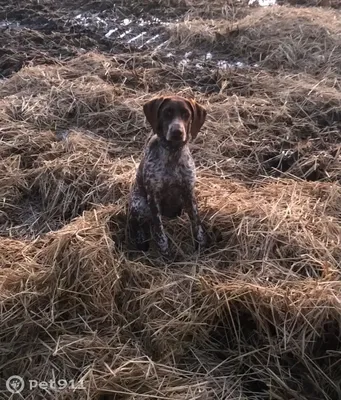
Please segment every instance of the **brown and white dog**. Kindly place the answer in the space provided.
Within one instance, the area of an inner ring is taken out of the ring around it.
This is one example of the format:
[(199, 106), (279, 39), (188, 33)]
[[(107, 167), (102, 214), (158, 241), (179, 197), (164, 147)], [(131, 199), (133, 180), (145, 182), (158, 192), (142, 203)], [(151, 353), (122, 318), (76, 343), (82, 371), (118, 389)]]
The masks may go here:
[(139, 250), (147, 251), (149, 247), (150, 233), (150, 226), (154, 231), (154, 235), (158, 248), (162, 255), (166, 257), (170, 256), (168, 240), (162, 222), (162, 217), (175, 218), (181, 214), (182, 210), (186, 210), (190, 218), (196, 241), (196, 247), (206, 245), (206, 237), (199, 217), (197, 204), (194, 193), (196, 175), (194, 162), (188, 144), (189, 140), (195, 138), (206, 120), (206, 109), (194, 101), (177, 96), (171, 97), (157, 97), (147, 102), (143, 108), (145, 115), (153, 130), (154, 134), (147, 143), (143, 157), (137, 170), (136, 176), (129, 199), (128, 226), (131, 239)]

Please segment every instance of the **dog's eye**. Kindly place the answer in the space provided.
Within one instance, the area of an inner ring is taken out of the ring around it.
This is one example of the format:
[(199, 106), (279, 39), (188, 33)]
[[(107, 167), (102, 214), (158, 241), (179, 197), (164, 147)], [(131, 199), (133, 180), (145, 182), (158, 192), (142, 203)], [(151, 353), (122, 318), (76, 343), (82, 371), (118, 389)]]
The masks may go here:
[(169, 109), (166, 109), (164, 113), (166, 117), (171, 117), (173, 113), (172, 114), (172, 109), (168, 108)]
[(182, 118), (185, 120), (189, 119), (190, 115), (188, 111), (187, 112), (186, 110), (182, 112)]

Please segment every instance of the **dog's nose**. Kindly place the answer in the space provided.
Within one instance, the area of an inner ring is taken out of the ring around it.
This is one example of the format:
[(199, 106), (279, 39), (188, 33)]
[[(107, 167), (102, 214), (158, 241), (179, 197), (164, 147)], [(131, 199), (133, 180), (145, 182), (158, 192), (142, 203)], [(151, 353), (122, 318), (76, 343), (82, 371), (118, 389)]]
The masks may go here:
[(181, 140), (182, 138), (182, 130), (178, 129), (173, 129), (171, 132), (171, 140)]

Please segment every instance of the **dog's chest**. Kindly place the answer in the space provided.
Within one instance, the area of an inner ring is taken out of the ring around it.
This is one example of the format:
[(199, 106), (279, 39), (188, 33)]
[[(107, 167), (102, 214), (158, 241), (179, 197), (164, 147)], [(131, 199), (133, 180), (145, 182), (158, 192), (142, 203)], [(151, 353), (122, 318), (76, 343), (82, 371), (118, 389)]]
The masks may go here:
[(149, 154), (146, 161), (145, 167), (146, 177), (150, 182), (154, 189), (166, 195), (168, 193), (170, 194), (175, 191), (182, 191), (183, 188), (189, 188), (193, 186), (195, 181), (195, 169), (194, 162), (188, 149), (186, 148), (182, 150), (181, 154), (172, 154), (159, 148), (158, 150)]

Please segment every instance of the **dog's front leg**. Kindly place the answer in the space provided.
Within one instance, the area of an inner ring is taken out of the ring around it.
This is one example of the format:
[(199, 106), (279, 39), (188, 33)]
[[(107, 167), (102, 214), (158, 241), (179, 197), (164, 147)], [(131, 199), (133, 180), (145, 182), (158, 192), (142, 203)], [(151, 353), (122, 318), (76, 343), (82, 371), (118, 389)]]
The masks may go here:
[(151, 212), (151, 216), (154, 230), (155, 239), (160, 252), (165, 258), (170, 256), (169, 248), (168, 239), (165, 233), (162, 221), (161, 213), (160, 204), (154, 192), (153, 194), (148, 194), (147, 198), (149, 206)]
[(188, 190), (185, 194), (184, 199), (184, 203), (192, 225), (192, 229), (196, 240), (196, 250), (200, 244), (200, 247), (205, 247), (207, 243), (207, 238), (202, 225), (199, 214), (198, 209), (197, 202), (193, 191)]
[(150, 218), (150, 214), (147, 202), (144, 196), (139, 191), (138, 187), (134, 187), (132, 191), (129, 203), (128, 212), (128, 233), (131, 240), (134, 243), (138, 250), (147, 251), (149, 247), (149, 226), (148, 222)]

